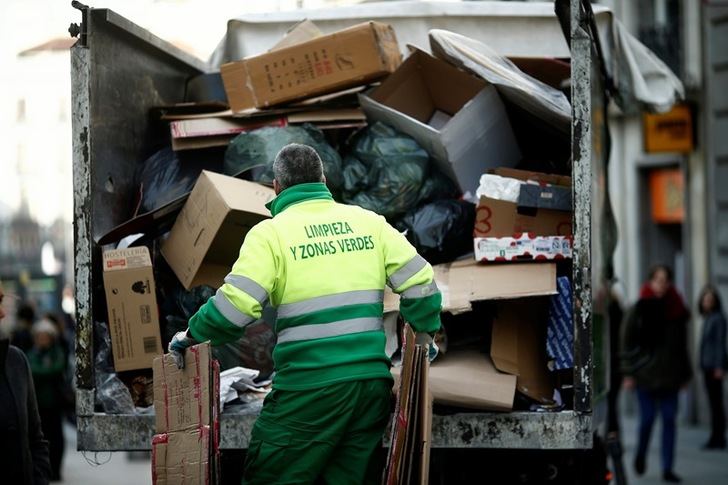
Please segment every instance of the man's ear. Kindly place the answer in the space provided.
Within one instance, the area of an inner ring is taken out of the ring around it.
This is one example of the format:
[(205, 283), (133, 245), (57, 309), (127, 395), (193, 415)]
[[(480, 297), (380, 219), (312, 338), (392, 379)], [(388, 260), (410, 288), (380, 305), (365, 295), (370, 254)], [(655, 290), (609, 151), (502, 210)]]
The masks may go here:
[(326, 179), (325, 175), (322, 175), (322, 183), (326, 184)]
[(281, 190), (281, 186), (280, 185), (276, 179), (273, 180), (273, 185), (274, 191), (276, 195), (280, 194)]

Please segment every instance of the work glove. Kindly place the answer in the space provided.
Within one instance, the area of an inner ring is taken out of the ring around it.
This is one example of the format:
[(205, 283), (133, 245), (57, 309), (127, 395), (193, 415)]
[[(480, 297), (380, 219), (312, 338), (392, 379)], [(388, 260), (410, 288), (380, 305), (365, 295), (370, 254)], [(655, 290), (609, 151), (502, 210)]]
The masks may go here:
[(439, 348), (436, 344), (432, 336), (426, 333), (417, 333), (415, 341), (418, 345), (426, 346), (428, 350), (428, 361), (433, 362), (439, 353)]
[(185, 361), (184, 358), (185, 349), (198, 343), (194, 338), (189, 335), (189, 328), (187, 330), (175, 333), (168, 346), (168, 351), (172, 356), (178, 369), (183, 369)]

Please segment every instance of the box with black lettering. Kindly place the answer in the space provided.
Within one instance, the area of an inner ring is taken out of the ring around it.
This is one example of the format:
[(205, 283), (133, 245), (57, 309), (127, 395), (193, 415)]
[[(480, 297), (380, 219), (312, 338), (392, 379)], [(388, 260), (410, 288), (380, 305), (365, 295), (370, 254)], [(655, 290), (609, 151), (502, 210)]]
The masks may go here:
[(149, 251), (145, 246), (107, 251), (103, 252), (103, 276), (108, 312), (108, 322), (111, 339), (115, 371), (121, 371), (151, 368), (154, 357), (163, 354), (161, 342), (155, 284)]

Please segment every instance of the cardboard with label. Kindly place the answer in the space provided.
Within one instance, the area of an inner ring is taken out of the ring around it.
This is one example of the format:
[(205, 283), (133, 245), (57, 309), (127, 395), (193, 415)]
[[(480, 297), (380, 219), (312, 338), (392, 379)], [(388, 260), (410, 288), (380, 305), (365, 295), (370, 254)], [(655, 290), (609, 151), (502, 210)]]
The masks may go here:
[(516, 384), (518, 391), (542, 404), (553, 404), (554, 384), (547, 366), (546, 343), (546, 323), (548, 315), (548, 298), (532, 298), (527, 301), (521, 300), (508, 301), (499, 303), (497, 317), (493, 322), (491, 346), (491, 356), (497, 369), (517, 377)]
[(167, 240), (162, 245), (162, 254), (186, 289), (202, 284), (208, 284), (214, 287), (220, 286), (238, 256), (244, 237), (253, 226), (271, 215), (265, 204), (275, 197), (273, 189), (254, 183), (207, 171), (203, 171), (178, 217)]
[(360, 95), (361, 105), (370, 120), (381, 121), (414, 138), (435, 160), (439, 169), (457, 183), (462, 191), (474, 194), (481, 174), (492, 167), (514, 165), (520, 160), (521, 155), (503, 104), (496, 89), (485, 81), (463, 71), (420, 50), (415, 50), (397, 70), (368, 95)]
[(401, 64), (401, 55), (395, 34), (391, 26), (376, 22), (366, 22), (331, 34), (319, 36), (263, 54), (223, 65), (220, 69), (231, 110), (235, 113), (254, 108), (262, 108), (312, 97), (368, 83), (380, 79), (395, 70)]
[[(556, 294), (556, 265), (552, 263), (528, 264), (502, 264), (482, 265), (473, 260), (465, 260), (433, 266), (436, 282), (442, 294), (442, 311), (457, 314), (472, 310), (471, 302), (488, 300), (517, 298), (531, 296)], [(384, 312), (398, 311), (399, 297), (386, 288), (384, 299)]]
[(150, 368), (155, 357), (163, 352), (161, 342), (155, 283), (150, 255), (146, 246), (124, 249), (105, 251), (102, 258), (104, 286), (108, 313), (108, 322), (111, 339), (115, 371), (123, 371)]

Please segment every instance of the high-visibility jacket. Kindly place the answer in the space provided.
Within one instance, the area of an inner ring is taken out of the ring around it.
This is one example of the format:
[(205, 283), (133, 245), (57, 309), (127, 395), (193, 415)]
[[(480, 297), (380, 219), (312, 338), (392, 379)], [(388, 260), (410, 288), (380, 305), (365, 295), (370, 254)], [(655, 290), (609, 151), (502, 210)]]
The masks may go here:
[(391, 378), (383, 328), (383, 291), (386, 283), (400, 296), (400, 312), (416, 331), (432, 333), (440, 328), (441, 295), (435, 283), (433, 270), (406, 239), (380, 216), (359, 207), (335, 203), (323, 182), (295, 185), (283, 191), (269, 205), (273, 218), (259, 223), (248, 232), (241, 247), (239, 258), (217, 292), (189, 321), (189, 332), (198, 341), (210, 340), (215, 346), (241, 338), (246, 327), (260, 318), (263, 307), (268, 303), (277, 309), (276, 333), (277, 341), (273, 354), (276, 370), (273, 387), (284, 390), (306, 390), (346, 381), (376, 378)]

